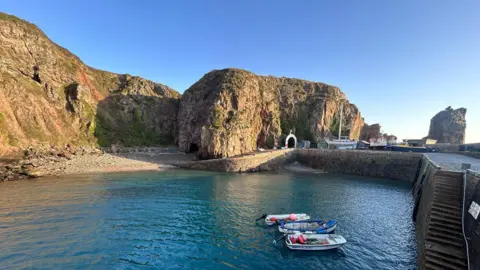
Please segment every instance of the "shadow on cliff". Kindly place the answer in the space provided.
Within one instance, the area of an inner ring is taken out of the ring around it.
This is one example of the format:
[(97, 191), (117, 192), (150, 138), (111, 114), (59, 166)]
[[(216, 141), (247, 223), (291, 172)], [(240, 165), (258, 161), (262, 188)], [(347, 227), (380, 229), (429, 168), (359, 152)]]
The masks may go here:
[(97, 106), (95, 120), (88, 129), (96, 138), (100, 147), (110, 147), (113, 145), (121, 145), (127, 147), (153, 146), (158, 147), (175, 145), (176, 119), (178, 108), (179, 100), (174, 98), (166, 98), (151, 96), (113, 94), (100, 101)]
[(88, 132), (96, 138), (98, 145), (104, 149), (107, 153), (117, 156), (135, 160), (151, 162), (159, 164), (175, 164), (178, 162), (191, 161), (193, 156), (177, 152), (175, 137), (176, 131), (176, 116), (178, 111), (179, 99), (153, 96), (112, 94), (99, 102), (97, 105), (94, 121), (90, 123), (87, 127)]

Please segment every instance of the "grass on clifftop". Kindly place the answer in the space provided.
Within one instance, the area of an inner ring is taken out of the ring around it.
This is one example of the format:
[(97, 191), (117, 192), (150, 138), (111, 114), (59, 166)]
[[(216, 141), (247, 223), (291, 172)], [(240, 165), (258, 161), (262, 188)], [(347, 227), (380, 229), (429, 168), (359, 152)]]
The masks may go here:
[(13, 15), (11, 15), (4, 13), (0, 12), (0, 20), (6, 20), (19, 21), (23, 21), (23, 20)]

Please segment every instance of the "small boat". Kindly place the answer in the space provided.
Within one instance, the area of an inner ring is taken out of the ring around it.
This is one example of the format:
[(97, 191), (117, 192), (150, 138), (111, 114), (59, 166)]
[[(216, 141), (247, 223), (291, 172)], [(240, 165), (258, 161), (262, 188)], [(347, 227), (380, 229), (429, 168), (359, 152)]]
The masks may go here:
[(336, 220), (329, 220), (328, 222), (321, 220), (305, 220), (301, 221), (296, 221), (279, 224), (279, 231), (283, 233), (289, 234), (298, 233), (321, 234), (331, 233), (336, 229), (337, 225)]
[(299, 213), (301, 214), (285, 214), (265, 215), (263, 216), (266, 224), (269, 225), (281, 224), (281, 222), (298, 221), (307, 220), (311, 219), (309, 218), (311, 217), (304, 213)]
[(285, 240), (285, 242), (288, 248), (294, 250), (304, 250), (311, 251), (326, 250), (338, 248), (344, 245), (347, 241), (342, 236), (334, 234), (296, 234), (292, 235), (288, 235)]

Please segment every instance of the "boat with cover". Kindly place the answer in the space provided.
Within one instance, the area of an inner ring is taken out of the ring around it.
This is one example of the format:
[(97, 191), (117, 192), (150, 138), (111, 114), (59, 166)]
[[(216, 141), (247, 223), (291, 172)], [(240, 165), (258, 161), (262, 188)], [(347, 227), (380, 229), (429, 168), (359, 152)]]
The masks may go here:
[(335, 234), (292, 234), (294, 235), (289, 235), (285, 238), (285, 242), (288, 248), (294, 250), (300, 250), (313, 251), (326, 250), (338, 248), (344, 245), (347, 241), (342, 236)]
[(282, 224), (280, 223), (282, 222), (297, 221), (307, 220), (311, 219), (309, 218), (311, 217), (304, 213), (297, 214), (291, 213), (293, 214), (281, 214), (267, 215), (265, 214), (257, 220), (264, 218), (265, 223), (268, 225)]
[(321, 234), (331, 233), (336, 229), (337, 225), (337, 220), (322, 221), (324, 220), (304, 220), (302, 221), (297, 221), (282, 223), (279, 226), (279, 231), (283, 233), (289, 234), (298, 233)]

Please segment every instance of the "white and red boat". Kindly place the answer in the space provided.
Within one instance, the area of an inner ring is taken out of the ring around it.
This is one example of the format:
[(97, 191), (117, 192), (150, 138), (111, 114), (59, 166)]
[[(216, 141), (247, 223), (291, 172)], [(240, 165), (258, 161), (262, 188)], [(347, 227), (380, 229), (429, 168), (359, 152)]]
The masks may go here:
[(344, 237), (334, 234), (305, 234), (295, 234), (286, 236), (285, 242), (288, 248), (294, 250), (316, 251), (323, 250), (335, 249), (343, 246), (347, 242)]
[(264, 218), (266, 224), (270, 226), (271, 225), (278, 225), (282, 223), (290, 222), (295, 221), (309, 220), (310, 218), (311, 217), (304, 213), (295, 214), (297, 213), (293, 213), (291, 214), (282, 214), (264, 215), (260, 218), (256, 220), (258, 220), (262, 218)]

